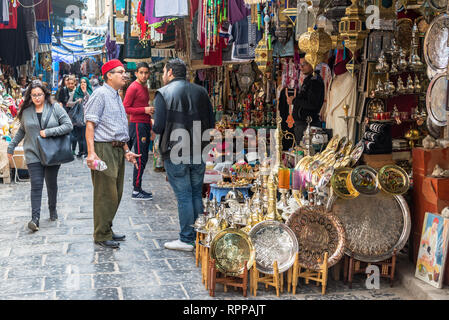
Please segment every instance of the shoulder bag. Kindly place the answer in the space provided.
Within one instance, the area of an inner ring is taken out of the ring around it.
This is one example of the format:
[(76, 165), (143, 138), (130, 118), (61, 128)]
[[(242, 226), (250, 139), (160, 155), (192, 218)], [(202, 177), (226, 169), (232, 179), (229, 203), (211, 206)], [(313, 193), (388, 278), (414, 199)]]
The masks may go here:
[[(49, 166), (58, 165), (70, 162), (74, 160), (71, 148), (70, 137), (70, 133), (65, 135), (48, 137), (44, 138), (39, 135), (37, 139), (37, 143), (40, 155), (41, 164), (44, 166)], [(52, 106), (52, 110), (49, 112), (41, 129), (44, 130), (48, 124), (50, 118), (54, 111), (54, 109)]]

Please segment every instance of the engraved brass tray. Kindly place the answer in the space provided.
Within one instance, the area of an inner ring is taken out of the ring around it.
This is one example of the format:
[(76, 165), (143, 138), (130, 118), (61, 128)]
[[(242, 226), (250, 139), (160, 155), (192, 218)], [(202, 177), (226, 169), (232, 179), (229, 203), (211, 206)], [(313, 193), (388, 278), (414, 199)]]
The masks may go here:
[(431, 23), (425, 35), (424, 44), (424, 55), (426, 64), (435, 72), (444, 72), (448, 65), (449, 49), (447, 45), (448, 36), (449, 32), (449, 16), (445, 13), (436, 17)]
[(379, 182), (380, 188), (385, 192), (391, 195), (401, 195), (407, 192), (410, 185), (410, 181), (407, 173), (401, 167), (394, 165), (386, 165), (380, 169), (377, 175), (377, 179)]
[(352, 169), (347, 167), (343, 167), (341, 168), (335, 169), (334, 173), (331, 179), (331, 185), (333, 190), (336, 195), (344, 199), (352, 199), (358, 196), (357, 195), (357, 194), (353, 192), (352, 193), (348, 190), (346, 182), (347, 177), (350, 173)]
[(242, 274), (244, 270), (244, 262), (247, 261), (248, 271), (254, 262), (255, 256), (255, 251), (252, 243), (247, 234), (240, 230), (232, 228), (228, 228), (220, 232), (214, 237), (210, 246), (210, 255), (212, 259), (215, 259), (216, 267), (218, 271), (230, 276), (238, 276)]
[(256, 255), (255, 256), (257, 270), (266, 274), (274, 274), (273, 265), (274, 261), (277, 261), (280, 274), (281, 273), (287, 271), (294, 263), (296, 253), (298, 252), (298, 242), (296, 236), (290, 228), (286, 225), (277, 221), (270, 220), (257, 223), (248, 234), (255, 248)]
[(364, 149), (364, 145), (363, 141), (359, 141), (355, 146), (350, 155), (351, 161), (351, 166), (354, 166), (358, 161), (361, 157), (363, 153)]
[(302, 207), (292, 214), (286, 223), (294, 232), (298, 240), (299, 266), (314, 270), (319, 270), (323, 260), (325, 252), (328, 252), (328, 267), (335, 265), (344, 256), (345, 240), (345, 231), (339, 218), (332, 214), (327, 212), (324, 207)]
[(350, 191), (350, 193), (359, 194), (373, 195), (379, 192), (377, 177), (377, 173), (376, 170), (370, 167), (365, 165), (355, 167), (348, 176), (346, 182), (348, 191)]
[(429, 117), (434, 124), (438, 126), (442, 127), (446, 126), (447, 119), (446, 118), (446, 107), (447, 99), (448, 81), (445, 73), (439, 73), (431, 81), (427, 90), (426, 101), (426, 106)]
[(410, 234), (411, 226), (411, 221), (409, 209), (406, 202), (402, 196), (393, 196), (380, 192), (373, 196), (363, 195), (351, 200), (341, 199), (336, 196), (332, 196), (328, 201), (327, 209), (340, 218), (346, 232), (346, 246), (345, 253), (348, 255), (353, 255), (355, 259), (366, 262), (376, 262), (383, 261), (391, 257), (395, 249), (398, 251), (402, 249), (407, 241)]

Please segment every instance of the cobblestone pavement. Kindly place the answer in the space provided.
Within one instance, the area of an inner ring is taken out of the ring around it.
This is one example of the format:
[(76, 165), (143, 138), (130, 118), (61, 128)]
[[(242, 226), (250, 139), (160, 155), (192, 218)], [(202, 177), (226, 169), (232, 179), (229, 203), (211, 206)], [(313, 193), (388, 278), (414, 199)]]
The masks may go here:
[[(30, 217), (30, 184), (25, 182), (8, 185), (0, 184), (0, 299), (153, 299), (212, 299), (201, 283), (200, 269), (196, 267), (193, 253), (165, 250), (163, 244), (178, 237), (177, 205), (170, 187), (162, 173), (155, 173), (150, 165), (144, 176), (144, 190), (154, 192), (154, 201), (131, 201), (132, 166), (126, 165), (125, 191), (119, 210), (114, 221), (114, 231), (126, 234), (127, 238), (118, 250), (105, 249), (94, 244), (92, 237), (93, 226), (92, 211), (92, 188), (89, 171), (79, 159), (61, 168), (59, 178), (58, 210), (59, 221), (50, 222), (45, 189), (39, 231), (33, 234), (26, 228)], [(299, 284), (296, 296), (284, 292), (280, 299), (411, 299), (404, 289), (399, 287), (389, 288), (388, 283), (381, 281), (381, 290), (367, 290), (364, 286), (364, 280), (361, 276), (355, 278), (352, 291), (340, 281), (329, 280), (327, 294), (322, 296), (319, 288), (314, 285)], [(222, 286), (217, 285), (216, 299), (243, 299), (241, 292), (230, 291), (224, 294)], [(256, 299), (278, 299), (271, 289), (267, 291), (261, 286)]]

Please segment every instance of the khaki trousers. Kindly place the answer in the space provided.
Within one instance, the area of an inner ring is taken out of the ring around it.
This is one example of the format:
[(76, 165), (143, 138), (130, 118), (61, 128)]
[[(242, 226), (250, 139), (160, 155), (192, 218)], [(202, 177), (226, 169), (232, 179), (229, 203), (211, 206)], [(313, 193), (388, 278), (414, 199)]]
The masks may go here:
[(124, 180), (125, 164), (124, 150), (120, 147), (112, 147), (111, 143), (94, 142), (95, 150), (98, 157), (105, 162), (108, 168), (104, 171), (91, 170), (91, 175), (93, 186), (93, 194), (94, 232), (93, 236), (95, 241), (101, 241), (112, 240), (112, 223), (117, 211), (122, 197)]

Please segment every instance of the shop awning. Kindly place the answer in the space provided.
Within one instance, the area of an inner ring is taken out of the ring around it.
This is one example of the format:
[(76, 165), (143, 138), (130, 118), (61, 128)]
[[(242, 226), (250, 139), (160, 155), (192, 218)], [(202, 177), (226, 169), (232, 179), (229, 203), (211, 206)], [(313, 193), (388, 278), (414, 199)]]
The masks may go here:
[(97, 27), (81, 26), (77, 26), (73, 28), (80, 33), (88, 35), (97, 36), (105, 36), (107, 32), (108, 28), (107, 26)]

